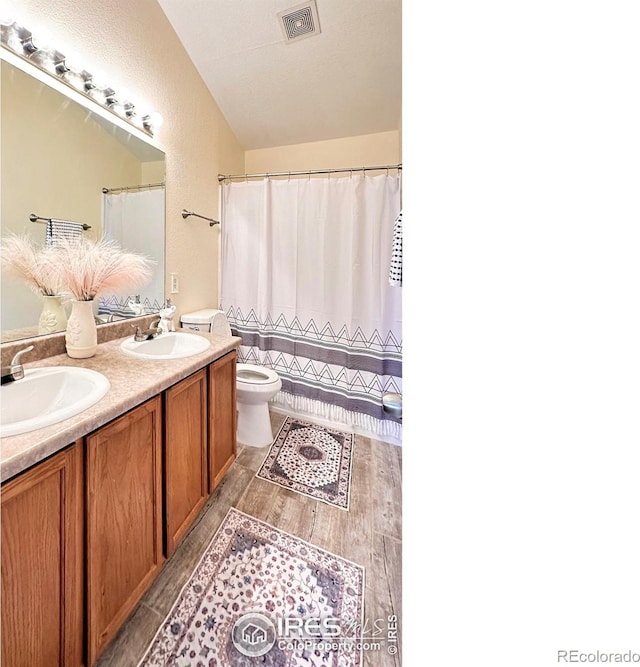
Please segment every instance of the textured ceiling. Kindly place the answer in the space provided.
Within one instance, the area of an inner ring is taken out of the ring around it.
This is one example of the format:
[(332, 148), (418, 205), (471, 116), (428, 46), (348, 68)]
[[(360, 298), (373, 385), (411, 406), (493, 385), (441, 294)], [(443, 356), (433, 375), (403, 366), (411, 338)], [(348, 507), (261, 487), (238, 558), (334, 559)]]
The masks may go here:
[(401, 117), (402, 76), (401, 69), (401, 0), (316, 0), (321, 33), (286, 44), (277, 14), (300, 4), (299, 0), (158, 0), (161, 6), (239, 141), (245, 150), (316, 141), (399, 129)]

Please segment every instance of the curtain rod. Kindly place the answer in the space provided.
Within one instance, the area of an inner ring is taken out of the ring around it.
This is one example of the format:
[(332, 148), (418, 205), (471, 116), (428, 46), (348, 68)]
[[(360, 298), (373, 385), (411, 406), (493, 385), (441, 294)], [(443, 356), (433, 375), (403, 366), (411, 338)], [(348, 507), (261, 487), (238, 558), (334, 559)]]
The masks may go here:
[(254, 174), (218, 175), (218, 182), (231, 179), (267, 178), (271, 177), (292, 176), (320, 174), (342, 173), (349, 172), (354, 173), (375, 170), (386, 170), (395, 169), (401, 172), (402, 168), (402, 163), (395, 165), (353, 167), (334, 169), (312, 170), (301, 171), (281, 172)]
[(105, 194), (124, 191), (144, 189), (146, 188), (165, 187), (165, 182), (160, 182), (158, 183), (145, 184), (139, 185), (129, 186), (125, 186), (113, 188), (109, 188), (103, 187), (101, 191)]

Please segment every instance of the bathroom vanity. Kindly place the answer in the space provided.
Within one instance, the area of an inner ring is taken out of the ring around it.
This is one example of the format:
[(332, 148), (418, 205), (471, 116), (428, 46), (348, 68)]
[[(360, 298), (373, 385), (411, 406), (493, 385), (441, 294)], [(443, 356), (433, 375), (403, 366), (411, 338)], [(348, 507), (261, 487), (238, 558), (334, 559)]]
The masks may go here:
[(236, 349), (241, 339), (200, 333), (212, 342), (207, 350), (187, 358), (158, 361), (131, 359), (120, 352), (120, 338), (100, 344), (95, 357), (78, 361), (61, 354), (25, 366), (79, 365), (102, 372), (112, 385), (105, 397), (83, 413), (52, 426), (2, 439), (1, 529), (2, 533), (2, 665), (40, 667), (93, 665), (181, 541), (236, 457)]

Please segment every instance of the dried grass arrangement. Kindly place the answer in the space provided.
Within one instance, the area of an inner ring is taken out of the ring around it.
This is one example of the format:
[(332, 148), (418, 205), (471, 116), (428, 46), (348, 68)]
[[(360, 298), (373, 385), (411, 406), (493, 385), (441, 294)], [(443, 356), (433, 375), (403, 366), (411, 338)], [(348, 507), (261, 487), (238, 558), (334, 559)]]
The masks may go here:
[(125, 251), (114, 241), (104, 239), (93, 241), (81, 236), (73, 239), (58, 239), (50, 254), (46, 254), (45, 261), (50, 263), (46, 270), (54, 274), (61, 287), (63, 295), (79, 301), (89, 301), (95, 299), (99, 293), (124, 293), (144, 287), (152, 280), (152, 267), (156, 263), (142, 255)]
[(114, 241), (104, 239), (93, 241), (83, 237), (68, 239), (57, 239), (55, 245), (48, 247), (38, 247), (30, 236), (7, 235), (0, 240), (0, 260), (4, 274), (23, 280), (34, 291), (45, 296), (59, 295), (80, 301), (94, 300), (98, 294), (106, 292), (119, 294), (142, 288), (151, 281), (154, 262), (142, 255), (125, 251)]
[(50, 255), (54, 249), (50, 247), (46, 248), (36, 246), (32, 238), (27, 235), (20, 236), (13, 234), (2, 237), (0, 244), (0, 262), (5, 275), (19, 279), (26, 283), (35, 293), (45, 296), (55, 296), (60, 294), (61, 286), (59, 279), (59, 273), (56, 269), (54, 260)]

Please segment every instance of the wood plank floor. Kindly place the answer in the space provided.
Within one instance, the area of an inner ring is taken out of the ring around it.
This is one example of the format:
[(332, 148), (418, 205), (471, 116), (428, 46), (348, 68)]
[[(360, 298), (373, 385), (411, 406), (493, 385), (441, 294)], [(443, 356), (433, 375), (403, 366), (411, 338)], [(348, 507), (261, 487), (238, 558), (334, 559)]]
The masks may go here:
[[(136, 666), (231, 506), (331, 552), (365, 566), (365, 636), (376, 634), (381, 649), (364, 651), (364, 666), (369, 667), (398, 667), (401, 663), (401, 649), (394, 655), (387, 638), (388, 616), (397, 615), (399, 638), (402, 626), (401, 603), (401, 500), (401, 448), (361, 436), (356, 436), (353, 458), (350, 511), (341, 510), (256, 477), (256, 473), (268, 450), (239, 446), (238, 457), (151, 588), (96, 663), (100, 667), (134, 667)], [(284, 415), (271, 413), (274, 435), (284, 420)]]

